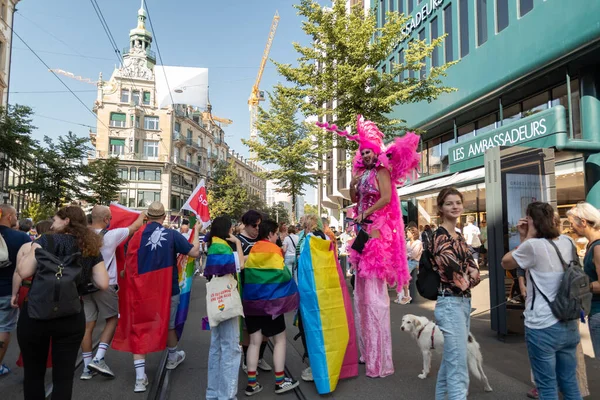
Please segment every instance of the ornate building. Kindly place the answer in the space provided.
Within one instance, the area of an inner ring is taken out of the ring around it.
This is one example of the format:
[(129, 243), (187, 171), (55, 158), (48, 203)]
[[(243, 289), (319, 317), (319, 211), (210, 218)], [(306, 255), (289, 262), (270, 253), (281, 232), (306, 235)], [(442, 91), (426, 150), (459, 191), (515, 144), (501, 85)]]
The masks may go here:
[[(93, 108), (99, 119), (96, 132), (89, 132), (96, 152), (89, 159), (120, 158), (120, 173), (125, 182), (121, 188), (118, 200), (121, 204), (140, 209), (146, 208), (152, 201), (162, 201), (172, 222), (176, 220), (180, 209), (201, 179), (211, 177), (214, 165), (219, 161), (228, 161), (230, 156), (229, 148), (224, 139), (224, 132), (219, 121), (226, 121), (213, 116), (210, 102), (204, 111), (192, 106), (177, 104), (158, 109), (154, 71), (156, 57), (151, 48), (152, 36), (145, 26), (146, 14), (143, 8), (138, 13), (138, 23), (136, 28), (131, 30), (129, 47), (123, 51), (123, 65), (115, 69), (109, 81), (103, 81), (101, 75), (98, 84), (98, 96)], [(254, 165), (242, 162), (248, 171), (253, 171)], [(257, 177), (249, 175), (247, 179), (253, 182)]]

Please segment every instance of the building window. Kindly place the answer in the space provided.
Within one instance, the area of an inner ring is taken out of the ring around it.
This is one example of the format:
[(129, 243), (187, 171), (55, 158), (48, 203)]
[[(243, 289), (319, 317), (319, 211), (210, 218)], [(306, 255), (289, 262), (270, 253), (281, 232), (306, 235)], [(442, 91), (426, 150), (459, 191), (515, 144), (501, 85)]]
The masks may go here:
[(127, 192), (120, 192), (119, 195), (119, 201), (118, 199), (119, 204), (123, 205), (127, 205)]
[(395, 0), (389, 0), (389, 10), (390, 12), (394, 12), (395, 8)]
[(137, 207), (148, 207), (152, 202), (156, 201), (160, 201), (160, 192), (150, 191), (145, 191), (139, 190), (138, 193), (138, 202)]
[(469, 0), (460, 0), (459, 5), (459, 14), (460, 22), (459, 20), (460, 34), (460, 56), (465, 57), (469, 52), (469, 12), (468, 8)]
[(573, 134), (574, 138), (581, 139), (580, 116), (579, 80), (574, 78), (571, 82), (571, 102), (572, 110), (569, 110), (567, 86), (566, 83), (551, 90), (551, 96), (552, 97), (551, 104), (552, 106), (561, 105), (565, 107), (568, 119), (571, 112), (573, 119)]
[[(427, 61), (428, 60), (424, 59), (421, 61), (423, 65), (420, 70), (419, 75), (419, 79), (425, 79), (426, 73), (426, 65)], [(425, 29), (421, 29), (419, 32), (419, 40), (421, 41), (425, 40)]]
[(126, 114), (124, 113), (114, 113), (114, 112), (110, 114), (110, 126), (113, 127), (117, 127), (124, 128), (126, 125)]
[(487, 12), (487, 0), (476, 0), (477, 10), (476, 8), (477, 24), (477, 41), (478, 47), (482, 45), (487, 41), (488, 37)]
[(155, 116), (146, 116), (144, 119), (144, 129), (151, 130), (158, 130), (159, 128), (159, 117)]
[(181, 124), (179, 122), (175, 122), (174, 127), (174, 133), (176, 134), (180, 134), (181, 130)]
[(458, 128), (458, 136), (457, 140), (459, 143), (462, 142), (466, 141), (474, 137), (475, 137), (475, 124), (471, 123), (469, 124), (468, 124)]
[(494, 113), (480, 119), (476, 121), (476, 135), (478, 136), (483, 134), (496, 128), (496, 120), (497, 122), (496, 114)]
[[(410, 68), (408, 74), (409, 78), (412, 79), (416, 77), (416, 73), (415, 73), (414, 69)], [(408, 44), (408, 48), (410, 48), (414, 43), (413, 39), (412, 41), (411, 39)]]
[(157, 158), (158, 156), (158, 141), (144, 141), (143, 144), (143, 154), (144, 158)]
[(140, 128), (140, 118), (139, 116), (135, 116), (135, 126), (136, 128)]
[[(438, 22), (438, 18), (436, 17), (432, 19), (431, 24), (431, 40), (432, 42), (439, 37)], [(433, 49), (432, 56), (432, 66), (434, 67), (438, 67), (440, 66), (439, 57), (439, 47), (437, 47)]]
[(160, 181), (161, 179), (161, 171), (159, 170), (141, 169), (141, 167), (138, 171), (138, 180), (141, 181)]
[(132, 93), (132, 100), (134, 105), (140, 105), (140, 93), (138, 90), (134, 90)]
[(110, 155), (113, 156), (120, 156), (125, 154), (125, 139), (114, 138), (110, 138), (109, 141), (109, 147)]
[(532, 0), (519, 0), (519, 16), (522, 17), (532, 10), (534, 5), (534, 1)]
[(150, 105), (150, 96), (151, 96), (150, 92), (146, 91), (144, 91), (143, 94), (143, 104), (146, 105)]
[(515, 121), (521, 118), (521, 104), (519, 103), (514, 105), (513, 105), (504, 109), (503, 112), (503, 125), (506, 125)]
[(445, 39), (445, 63), (450, 62), (454, 60), (453, 55), (453, 34), (452, 7), (452, 3), (444, 9), (444, 33), (447, 35)]
[(188, 139), (192, 139), (193, 133), (191, 129), (187, 129), (187, 137)]
[(398, 13), (400, 14), (404, 13), (404, 1), (406, 0), (398, 0)]
[(120, 102), (123, 103), (129, 103), (129, 93), (130, 93), (128, 89), (121, 89), (121, 97)]
[(498, 33), (505, 29), (509, 24), (508, 0), (496, 0), (496, 22), (497, 26), (496, 30)]
[(414, 1), (416, 0), (408, 0), (408, 4), (407, 9), (408, 15), (412, 14), (414, 7)]
[[(403, 66), (405, 61), (403, 49), (400, 49), (398, 55), (398, 60), (399, 64)], [(399, 75), (399, 80), (402, 81), (405, 79), (405, 74), (403, 70)]]
[[(128, 168), (124, 167), (126, 168), (119, 168), (118, 171), (118, 176), (119, 178), (124, 180), (128, 180), (129, 177), (128, 172)], [(122, 203), (120, 204), (124, 204), (126, 203)]]
[(523, 111), (522, 117), (524, 118), (530, 116), (548, 108), (549, 100), (549, 92), (544, 92), (542, 93), (523, 101), (522, 107)]

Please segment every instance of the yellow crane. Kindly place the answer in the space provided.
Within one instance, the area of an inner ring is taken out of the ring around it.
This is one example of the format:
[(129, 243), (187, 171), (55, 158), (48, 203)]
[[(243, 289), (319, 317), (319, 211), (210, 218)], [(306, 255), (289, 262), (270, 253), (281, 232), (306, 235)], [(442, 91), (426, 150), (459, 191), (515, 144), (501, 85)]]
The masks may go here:
[(257, 77), (252, 89), (250, 97), (248, 101), (250, 114), (250, 140), (257, 140), (257, 131), (256, 124), (258, 113), (258, 108), (259, 102), (264, 101), (264, 92), (259, 90), (259, 87), (267, 61), (280, 18), (277, 10), (273, 18), (266, 46), (263, 55)]

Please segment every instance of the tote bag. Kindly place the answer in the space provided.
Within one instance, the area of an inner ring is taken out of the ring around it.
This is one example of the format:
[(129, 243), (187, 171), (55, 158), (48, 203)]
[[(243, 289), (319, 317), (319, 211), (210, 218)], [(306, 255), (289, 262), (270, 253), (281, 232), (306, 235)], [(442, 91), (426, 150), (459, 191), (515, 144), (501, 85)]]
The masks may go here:
[(232, 274), (228, 274), (220, 277), (214, 277), (207, 284), (207, 296), (206, 300), (209, 323), (211, 327), (217, 326), (222, 322), (240, 316), (244, 317), (243, 308), (237, 286), (237, 283)]

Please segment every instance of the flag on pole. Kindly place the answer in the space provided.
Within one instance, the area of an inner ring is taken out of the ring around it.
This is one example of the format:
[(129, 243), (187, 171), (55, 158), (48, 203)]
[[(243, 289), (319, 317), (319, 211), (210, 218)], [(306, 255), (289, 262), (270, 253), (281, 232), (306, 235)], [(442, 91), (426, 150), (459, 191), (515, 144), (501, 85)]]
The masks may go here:
[(181, 210), (188, 210), (194, 213), (199, 219), (202, 223), (203, 229), (204, 229), (210, 225), (210, 214), (208, 204), (206, 188), (204, 179), (202, 179), (196, 188), (195, 188), (190, 197), (183, 206)]

